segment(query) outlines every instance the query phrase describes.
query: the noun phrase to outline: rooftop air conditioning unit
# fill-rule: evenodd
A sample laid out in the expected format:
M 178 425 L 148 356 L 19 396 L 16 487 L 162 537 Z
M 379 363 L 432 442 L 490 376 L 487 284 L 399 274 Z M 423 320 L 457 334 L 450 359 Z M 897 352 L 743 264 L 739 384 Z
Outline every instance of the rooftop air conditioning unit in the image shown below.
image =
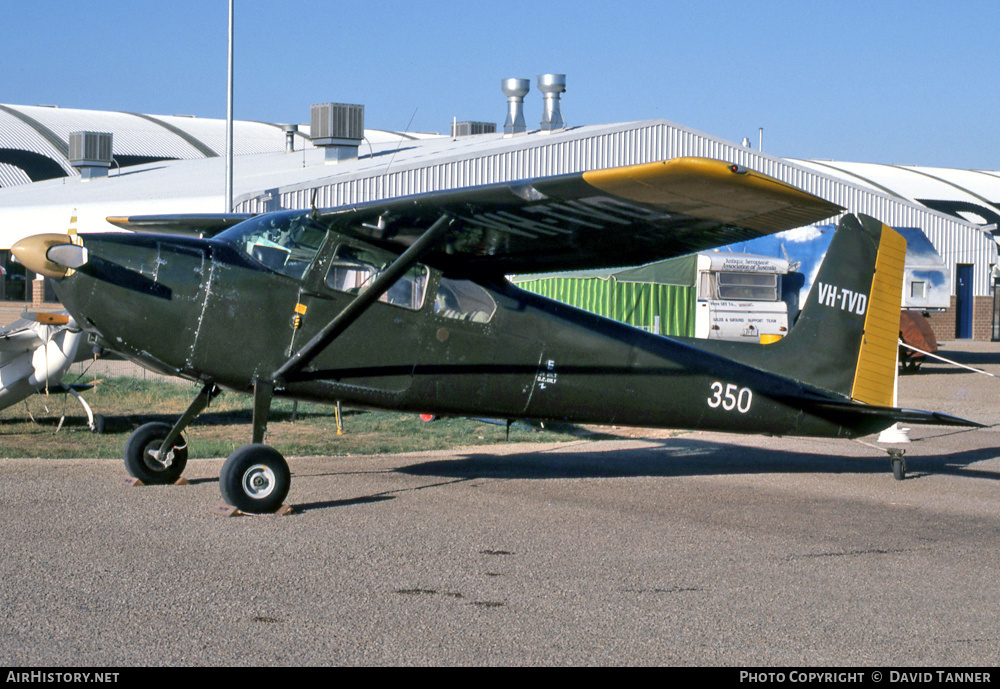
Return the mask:
M 364 106 L 355 104 L 326 103 L 311 106 L 311 137 L 314 145 L 325 149 L 325 162 L 334 163 L 357 158 L 358 149 L 364 136 Z
M 86 180 L 99 177 L 106 177 L 113 160 L 113 133 L 102 132 L 78 131 L 70 133 L 69 140 L 69 161 L 71 165 L 79 170 L 82 178 Z
M 451 136 L 455 137 L 494 133 L 496 132 L 496 123 L 484 122 L 464 121 L 466 122 L 456 122 L 452 124 Z

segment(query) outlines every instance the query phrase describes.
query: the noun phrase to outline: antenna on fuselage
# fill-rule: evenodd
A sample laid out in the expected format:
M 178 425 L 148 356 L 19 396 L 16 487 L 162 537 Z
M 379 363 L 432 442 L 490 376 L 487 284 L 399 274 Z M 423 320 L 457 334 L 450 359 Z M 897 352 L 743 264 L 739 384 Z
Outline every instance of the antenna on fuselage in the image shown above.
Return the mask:
M 318 219 L 319 214 L 316 202 L 319 189 L 317 186 L 313 191 L 310 204 L 310 218 L 314 220 Z

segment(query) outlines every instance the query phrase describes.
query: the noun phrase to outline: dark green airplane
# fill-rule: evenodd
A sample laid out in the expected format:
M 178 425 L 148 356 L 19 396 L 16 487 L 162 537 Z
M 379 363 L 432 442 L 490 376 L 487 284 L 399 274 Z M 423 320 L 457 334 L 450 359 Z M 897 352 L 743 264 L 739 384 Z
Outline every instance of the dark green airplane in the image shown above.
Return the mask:
M 223 499 L 245 512 L 271 512 L 281 507 L 291 483 L 288 465 L 278 452 L 263 444 L 270 404 L 276 396 L 415 412 L 804 436 L 854 437 L 880 431 L 896 422 L 978 426 L 952 416 L 892 407 L 905 242 L 894 230 L 869 217 L 844 216 L 801 316 L 784 340 L 758 345 L 657 336 L 518 289 L 504 275 L 637 265 L 817 222 L 843 209 L 772 178 L 722 161 L 684 158 L 634 166 L 397 198 L 322 211 L 285 211 L 257 216 L 172 216 L 108 219 L 141 232 L 79 235 L 40 235 L 20 241 L 12 251 L 31 270 L 53 278 L 60 301 L 98 344 L 154 370 L 202 382 L 202 390 L 176 424 L 145 424 L 131 435 L 124 450 L 127 471 L 145 483 L 173 483 L 184 470 L 188 447 L 181 433 L 222 388 L 253 394 L 252 442 L 231 454 L 220 473 Z M 900 479 L 906 469 L 897 453 L 892 468 Z

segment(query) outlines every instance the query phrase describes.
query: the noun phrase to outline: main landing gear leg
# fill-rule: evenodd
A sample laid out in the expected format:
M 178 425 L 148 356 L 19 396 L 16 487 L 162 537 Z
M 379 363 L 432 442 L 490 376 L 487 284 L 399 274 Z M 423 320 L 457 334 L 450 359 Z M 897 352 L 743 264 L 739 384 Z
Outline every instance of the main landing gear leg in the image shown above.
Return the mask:
M 182 432 L 198 414 L 206 408 L 219 391 L 214 384 L 209 383 L 204 385 L 201 391 L 174 425 L 161 422 L 148 423 L 135 430 L 130 436 L 125 447 L 124 460 L 127 471 L 130 475 L 146 484 L 169 484 L 177 481 L 185 468 L 188 454 L 187 443 L 182 436 Z
M 224 501 L 243 512 L 258 513 L 273 513 L 281 507 L 289 489 L 290 483 L 290 470 L 283 456 L 275 449 L 263 444 L 274 388 L 273 381 L 256 380 L 254 386 L 252 443 L 238 449 L 227 458 L 220 473 L 220 489 Z

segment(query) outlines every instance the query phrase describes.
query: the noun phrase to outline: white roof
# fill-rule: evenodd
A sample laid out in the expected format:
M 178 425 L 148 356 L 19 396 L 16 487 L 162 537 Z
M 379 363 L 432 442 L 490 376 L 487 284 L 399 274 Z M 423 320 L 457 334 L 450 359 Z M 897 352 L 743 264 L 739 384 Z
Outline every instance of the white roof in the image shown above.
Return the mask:
M 49 180 L 0 189 L 0 249 L 7 249 L 18 239 L 37 233 L 66 231 L 71 217 L 76 216 L 78 232 L 101 232 L 117 230 L 104 219 L 109 216 L 182 213 L 220 213 L 225 211 L 225 157 L 214 157 L 185 160 L 162 161 L 110 171 L 108 177 L 87 180 L 77 176 Z M 289 153 L 281 152 L 234 157 L 234 198 L 257 197 L 266 190 L 375 169 L 384 169 L 389 165 L 423 153 L 423 148 L 439 139 L 402 137 L 397 133 L 375 131 L 360 148 L 360 160 L 325 166 L 323 151 L 312 146 Z
M 946 213 L 956 215 L 975 224 L 990 224 L 1000 221 L 1000 171 L 973 170 L 817 160 L 795 160 L 796 163 L 823 173 Z
M 113 136 L 113 153 L 121 166 L 152 160 L 189 160 L 224 156 L 226 152 L 226 120 L 218 119 L 140 114 L 38 106 L 0 105 L 0 167 L 0 187 L 4 188 L 57 177 L 76 176 L 80 173 L 71 166 L 68 157 L 70 133 L 81 131 L 110 132 Z M 234 156 L 284 152 L 286 135 L 278 124 L 236 120 L 234 124 Z M 365 130 L 366 140 L 373 144 L 431 138 L 438 135 L 401 133 L 379 130 Z M 301 124 L 295 137 L 295 148 L 299 150 L 314 148 L 309 138 L 310 126 Z

